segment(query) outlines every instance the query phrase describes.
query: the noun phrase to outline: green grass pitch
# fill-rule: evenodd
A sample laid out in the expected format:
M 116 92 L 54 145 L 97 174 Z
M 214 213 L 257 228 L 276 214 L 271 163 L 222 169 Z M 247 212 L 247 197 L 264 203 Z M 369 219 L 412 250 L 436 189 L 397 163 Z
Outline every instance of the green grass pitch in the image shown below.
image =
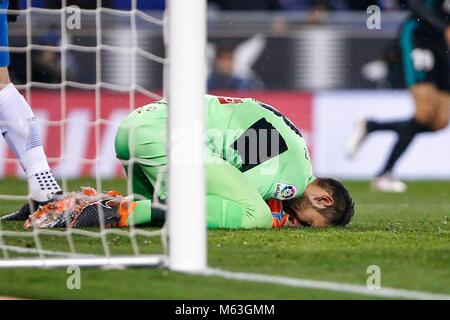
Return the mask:
M 365 285 L 368 277 L 366 270 L 369 265 L 378 265 L 381 269 L 381 286 L 446 294 L 450 294 L 450 182 L 410 182 L 408 191 L 403 194 L 387 194 L 371 192 L 367 182 L 346 182 L 356 202 L 356 216 L 348 229 L 252 230 L 221 230 L 208 232 L 208 260 L 210 266 L 228 270 Z M 343 299 L 368 298 L 361 295 L 228 280 L 212 277 L 189 276 L 159 269 L 141 269 L 113 270 L 83 269 L 81 273 L 81 290 L 68 290 L 66 286 L 68 275 L 65 269 L 40 270 L 36 269 L 0 269 L 0 296 L 8 296 L 28 298 L 49 298 L 176 299 Z M 0 181 L 0 194 L 26 194 L 25 181 L 6 179 Z M 101 243 L 97 239 L 76 237 L 77 250 L 89 253 L 101 253 Z M 130 241 L 120 236 L 109 236 L 108 240 L 113 254 L 131 253 Z M 163 252 L 159 238 L 138 238 L 139 246 L 143 253 Z M 41 237 L 46 250 L 68 251 L 66 242 L 58 237 Z M 15 201 L 0 201 L 0 215 L 11 212 L 22 203 Z M 32 238 L 6 238 L 6 243 L 30 247 L 35 246 Z M 104 190 L 113 188 L 124 191 L 125 185 L 123 180 L 104 181 Z M 92 179 L 70 181 L 69 186 L 71 190 L 80 186 L 95 185 Z M 0 228 L 10 230 L 22 230 L 20 223 L 3 223 Z M 189 214 L 189 204 L 186 204 L 186 214 Z

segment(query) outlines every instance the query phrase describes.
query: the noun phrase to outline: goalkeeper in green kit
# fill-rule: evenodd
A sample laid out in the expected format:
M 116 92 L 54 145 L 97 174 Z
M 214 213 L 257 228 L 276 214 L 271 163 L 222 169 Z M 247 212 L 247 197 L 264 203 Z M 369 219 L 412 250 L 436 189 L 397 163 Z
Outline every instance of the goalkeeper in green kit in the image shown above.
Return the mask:
M 209 228 L 268 228 L 282 224 L 291 218 L 290 223 L 311 226 L 345 225 L 349 222 L 353 213 L 353 204 L 346 189 L 337 181 L 330 179 L 318 179 L 314 177 L 306 144 L 299 131 L 291 122 L 272 107 L 250 98 L 246 99 L 205 95 L 206 113 L 206 133 L 207 153 L 206 158 L 207 186 L 207 223 Z M 162 200 L 167 196 L 165 168 L 167 164 L 166 147 L 166 129 L 168 105 L 162 100 L 134 110 L 120 125 L 116 138 L 116 155 L 121 160 L 129 160 L 132 156 L 135 162 L 133 170 L 125 169 L 132 173 L 133 193 L 151 199 L 158 179 L 158 173 L 161 177 L 161 183 L 155 192 Z M 164 213 L 157 209 L 152 209 L 151 200 L 143 200 L 134 202 L 132 210 L 128 209 L 128 223 L 141 224 L 146 223 L 157 224 L 162 222 Z M 270 203 L 272 208 L 264 200 L 277 199 L 281 201 L 285 213 L 281 212 L 275 202 Z M 186 204 L 186 214 L 189 214 L 189 204 Z
M 313 174 L 308 151 L 301 133 L 289 120 L 272 107 L 250 98 L 235 98 L 206 95 L 206 146 L 207 200 L 206 207 L 208 228 L 265 228 L 289 226 L 301 226 L 324 227 L 336 225 L 345 226 L 350 222 L 354 212 L 354 204 L 345 187 L 339 182 L 330 178 L 316 178 Z M 167 141 L 166 130 L 168 107 L 166 101 L 158 101 L 135 109 L 123 120 L 116 135 L 115 146 L 117 158 L 124 163 L 125 171 L 132 183 L 134 199 L 115 200 L 101 207 L 106 227 L 126 227 L 130 225 L 162 226 L 165 220 L 165 211 L 153 205 L 153 200 L 164 201 L 167 196 Z M 94 226 L 92 217 L 84 219 L 82 210 L 74 227 Z M 90 216 L 95 215 L 97 206 L 88 206 Z M 189 206 L 187 202 L 185 214 L 189 214 Z

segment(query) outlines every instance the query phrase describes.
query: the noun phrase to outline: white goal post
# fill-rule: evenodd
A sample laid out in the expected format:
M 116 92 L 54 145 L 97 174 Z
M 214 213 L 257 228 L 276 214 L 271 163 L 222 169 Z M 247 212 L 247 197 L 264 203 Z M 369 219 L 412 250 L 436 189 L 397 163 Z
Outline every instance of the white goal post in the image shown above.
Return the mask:
M 206 88 L 206 0 L 189 1 L 181 0 L 169 0 L 169 9 L 169 130 L 170 136 L 169 163 L 169 260 L 171 269 L 182 271 L 198 271 L 206 268 L 206 228 L 205 199 L 205 173 L 203 161 L 204 137 L 204 96 Z M 190 147 L 187 155 L 180 160 L 175 155 L 179 154 L 178 150 L 188 151 L 183 147 L 187 143 Z
M 62 9 L 33 8 L 31 0 L 27 0 L 27 7 L 21 10 L 21 18 L 26 24 L 26 47 L 10 47 L 10 52 L 25 52 L 27 68 L 26 84 L 16 86 L 24 91 L 25 96 L 29 102 L 32 88 L 49 89 L 60 89 L 61 121 L 41 120 L 47 126 L 61 126 L 61 156 L 50 160 L 50 162 L 66 161 L 64 142 L 68 133 L 64 131 L 64 126 L 70 126 L 66 104 L 66 87 L 95 92 L 95 120 L 89 123 L 95 130 L 96 149 L 96 159 L 80 159 L 82 165 L 97 165 L 102 161 L 98 145 L 101 140 L 101 126 L 106 124 L 104 119 L 100 119 L 102 89 L 130 91 L 129 110 L 135 107 L 135 92 L 154 100 L 159 94 L 145 89 L 136 81 L 137 57 L 164 64 L 164 75 L 169 77 L 162 82 L 168 85 L 163 94 L 169 102 L 168 131 L 168 154 L 169 158 L 168 173 L 168 194 L 167 205 L 160 205 L 168 209 L 168 216 L 163 230 L 146 230 L 131 226 L 127 229 L 75 230 L 41 230 L 23 231 L 16 228 L 9 229 L 0 221 L 0 268 L 25 267 L 62 267 L 72 265 L 95 267 L 131 266 L 155 266 L 183 272 L 202 272 L 207 269 L 207 238 L 205 204 L 204 133 L 204 96 L 206 88 L 206 0 L 169 0 L 164 18 L 157 18 L 137 9 L 137 0 L 131 0 L 131 10 L 101 8 L 101 0 L 97 0 L 97 10 L 79 9 L 81 13 L 94 17 L 96 29 L 96 46 L 84 46 L 71 43 L 67 38 L 65 19 L 67 15 L 67 0 L 62 0 Z M 33 81 L 31 71 L 31 50 L 48 50 L 60 53 L 61 71 L 61 83 L 55 84 Z M 105 81 L 102 76 L 102 51 L 126 53 L 130 54 L 131 80 L 127 88 Z M 96 84 L 89 84 L 68 80 L 66 72 L 68 50 L 96 54 Z M 61 41 L 58 47 L 33 43 L 31 20 L 34 14 L 59 15 L 61 20 Z M 130 35 L 131 47 L 105 45 L 102 39 L 102 14 L 129 17 L 131 30 Z M 166 45 L 166 58 L 160 57 L 139 47 L 138 18 L 147 23 L 163 26 Z M 87 254 L 76 249 L 74 237 L 87 237 L 99 240 L 102 254 Z M 162 254 L 142 254 L 142 244 L 138 244 L 137 237 L 161 237 L 164 245 L 161 249 Z M 109 243 L 108 238 L 111 234 L 129 238 L 131 243 L 130 253 L 116 255 L 112 254 L 114 244 Z M 69 249 L 64 252 L 48 249 L 42 237 L 56 237 L 67 244 Z M 28 200 L 28 195 L 0 194 L 0 201 Z M 12 237 L 34 242 L 32 248 L 9 242 Z M 63 170 L 60 174 L 64 190 L 68 188 L 68 179 Z M 98 188 L 102 187 L 102 178 L 98 170 L 94 170 Z M 16 159 L 6 159 L 5 163 L 17 165 Z M 175 155 L 184 152 L 182 159 Z M 129 182 L 128 195 L 131 191 Z

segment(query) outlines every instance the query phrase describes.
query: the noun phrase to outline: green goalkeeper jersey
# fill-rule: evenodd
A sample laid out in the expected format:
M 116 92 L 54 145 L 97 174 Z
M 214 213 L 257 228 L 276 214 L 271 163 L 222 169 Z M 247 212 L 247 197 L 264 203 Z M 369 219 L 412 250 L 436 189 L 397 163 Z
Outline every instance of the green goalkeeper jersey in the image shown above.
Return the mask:
M 207 203 L 208 227 L 213 228 L 251 228 L 270 227 L 272 223 L 272 214 L 264 200 L 273 198 L 285 200 L 301 196 L 308 184 L 314 180 L 309 156 L 305 142 L 297 128 L 274 108 L 250 98 L 235 98 L 206 95 L 206 140 L 208 157 L 206 161 L 207 181 Z M 125 170 L 132 180 L 133 193 L 142 196 L 143 201 L 137 201 L 137 206 L 133 216 L 133 224 L 155 223 L 157 212 L 151 208 L 152 199 L 155 193 L 163 200 L 167 195 L 167 142 L 166 130 L 168 109 L 166 101 L 158 101 L 134 110 L 121 124 L 116 135 L 116 153 L 118 158 L 124 161 Z M 133 160 L 134 166 L 126 164 L 128 160 Z
M 302 195 L 307 185 L 314 180 L 310 158 L 304 139 L 299 131 L 292 122 L 272 107 L 268 105 L 250 98 L 235 98 L 206 95 L 206 128 L 207 146 L 209 150 L 235 167 L 243 173 L 264 199 L 274 198 L 284 200 Z

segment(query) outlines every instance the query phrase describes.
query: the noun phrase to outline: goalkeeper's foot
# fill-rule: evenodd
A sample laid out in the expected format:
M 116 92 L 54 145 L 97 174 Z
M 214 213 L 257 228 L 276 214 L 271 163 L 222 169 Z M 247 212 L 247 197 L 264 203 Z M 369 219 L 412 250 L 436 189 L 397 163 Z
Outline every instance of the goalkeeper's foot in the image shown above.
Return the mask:
M 127 210 L 123 210 L 124 203 L 128 201 L 123 201 L 119 203 L 114 200 L 104 200 L 99 202 L 93 203 L 87 206 L 81 210 L 79 214 L 75 217 L 71 223 L 71 228 L 78 228 L 99 227 L 102 225 L 101 222 L 103 219 L 103 227 L 106 228 L 123 227 L 124 218 L 128 218 L 128 214 Z
M 103 226 L 106 228 L 111 228 L 118 227 L 121 219 L 119 212 L 119 205 L 113 200 L 104 200 L 99 202 L 93 203 L 87 206 L 81 210 L 79 214 L 74 219 L 71 223 L 71 228 L 86 228 L 99 227 L 102 225 L 100 221 L 104 220 L 103 221 Z
M 78 192 L 73 192 L 67 193 L 51 202 L 38 208 L 34 213 L 29 216 L 24 225 L 25 229 L 32 228 L 75 228 L 104 227 L 106 228 L 126 226 L 128 214 L 126 203 L 131 201 L 126 199 L 116 191 L 110 191 L 106 193 L 99 193 L 94 188 L 84 187 Z
M 16 211 L 10 214 L 0 217 L 0 221 L 26 221 L 29 217 L 31 215 L 42 206 L 46 205 L 47 204 L 60 198 L 63 196 L 63 192 L 61 191 L 54 194 L 52 199 L 48 201 L 42 202 L 31 200 Z

